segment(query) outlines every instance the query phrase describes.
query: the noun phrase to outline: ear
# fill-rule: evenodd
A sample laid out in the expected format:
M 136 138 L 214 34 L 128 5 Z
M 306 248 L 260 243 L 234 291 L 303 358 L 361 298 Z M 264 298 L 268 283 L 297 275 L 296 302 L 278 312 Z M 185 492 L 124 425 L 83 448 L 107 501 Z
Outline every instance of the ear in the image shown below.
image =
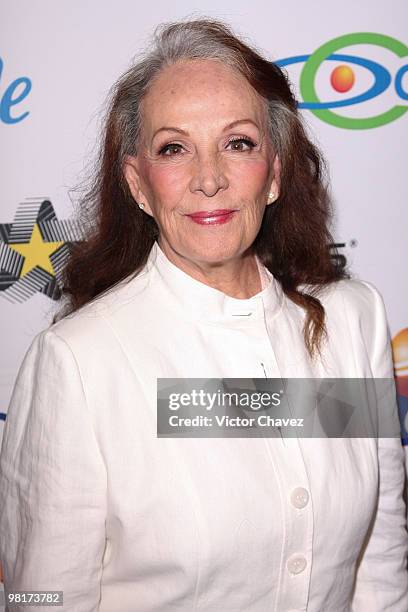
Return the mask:
M 276 153 L 273 163 L 273 178 L 271 182 L 269 191 L 268 196 L 268 200 L 267 205 L 273 204 L 278 198 L 280 194 L 281 165 L 280 160 Z M 274 195 L 272 199 L 269 197 L 269 193 L 273 193 Z
M 140 177 L 139 166 L 137 157 L 126 155 L 123 166 L 123 172 L 133 198 L 137 204 L 144 204 L 144 212 L 153 216 L 152 212 L 147 199 L 143 191 Z

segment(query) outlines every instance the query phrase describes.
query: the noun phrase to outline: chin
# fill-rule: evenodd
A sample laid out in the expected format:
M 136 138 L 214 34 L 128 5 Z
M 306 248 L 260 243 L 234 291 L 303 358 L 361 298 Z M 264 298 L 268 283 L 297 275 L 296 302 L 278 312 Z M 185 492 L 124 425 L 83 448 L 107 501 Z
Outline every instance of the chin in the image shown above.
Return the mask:
M 234 245 L 222 244 L 212 245 L 208 244 L 206 246 L 203 240 L 198 247 L 196 246 L 189 251 L 191 254 L 191 259 L 195 259 L 202 262 L 213 263 L 221 262 L 227 260 L 241 257 L 246 249 L 243 249 L 241 245 Z

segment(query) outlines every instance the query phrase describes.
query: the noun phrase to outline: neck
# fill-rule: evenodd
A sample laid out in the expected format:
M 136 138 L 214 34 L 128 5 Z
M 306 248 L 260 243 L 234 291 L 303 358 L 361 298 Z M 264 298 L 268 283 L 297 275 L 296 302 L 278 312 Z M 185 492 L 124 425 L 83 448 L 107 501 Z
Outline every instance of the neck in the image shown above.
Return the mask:
M 260 292 L 262 288 L 261 280 L 255 255 L 249 251 L 236 257 L 221 261 L 210 262 L 186 258 L 178 253 L 166 243 L 158 241 L 159 246 L 168 259 L 176 266 L 195 279 L 222 292 L 228 296 L 241 299 L 247 299 Z

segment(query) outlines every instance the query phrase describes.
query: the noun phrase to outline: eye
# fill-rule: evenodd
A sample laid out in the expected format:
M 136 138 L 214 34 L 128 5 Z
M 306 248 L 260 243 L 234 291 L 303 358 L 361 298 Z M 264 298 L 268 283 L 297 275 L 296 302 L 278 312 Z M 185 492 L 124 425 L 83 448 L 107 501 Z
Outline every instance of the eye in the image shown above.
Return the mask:
M 257 144 L 247 137 L 239 137 L 237 138 L 233 138 L 229 140 L 228 145 L 232 144 L 233 150 L 238 152 L 252 150 Z M 159 150 L 159 155 L 166 156 L 172 156 L 179 155 L 184 147 L 180 144 L 176 143 L 168 143 Z
M 175 154 L 179 154 L 179 150 L 183 148 L 182 145 L 175 143 L 171 143 L 167 144 L 159 150 L 159 155 L 168 156 L 172 156 Z
M 244 151 L 251 150 L 257 145 L 250 138 L 244 137 L 238 137 L 240 138 L 236 138 L 230 139 L 228 144 L 232 144 L 233 146 L 232 150 L 240 152 L 240 151 Z M 244 145 L 250 149 L 246 148 L 245 148 L 241 145 Z

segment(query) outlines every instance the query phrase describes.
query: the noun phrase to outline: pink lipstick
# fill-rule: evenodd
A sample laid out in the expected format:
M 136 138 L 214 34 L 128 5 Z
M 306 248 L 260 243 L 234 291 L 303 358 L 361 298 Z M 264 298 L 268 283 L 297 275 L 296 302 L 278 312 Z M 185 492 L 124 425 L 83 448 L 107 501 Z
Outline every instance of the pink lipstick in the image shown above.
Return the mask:
M 219 209 L 211 211 L 202 211 L 195 213 L 187 215 L 190 219 L 196 223 L 203 225 L 216 225 L 225 223 L 229 221 L 233 216 L 237 209 Z

